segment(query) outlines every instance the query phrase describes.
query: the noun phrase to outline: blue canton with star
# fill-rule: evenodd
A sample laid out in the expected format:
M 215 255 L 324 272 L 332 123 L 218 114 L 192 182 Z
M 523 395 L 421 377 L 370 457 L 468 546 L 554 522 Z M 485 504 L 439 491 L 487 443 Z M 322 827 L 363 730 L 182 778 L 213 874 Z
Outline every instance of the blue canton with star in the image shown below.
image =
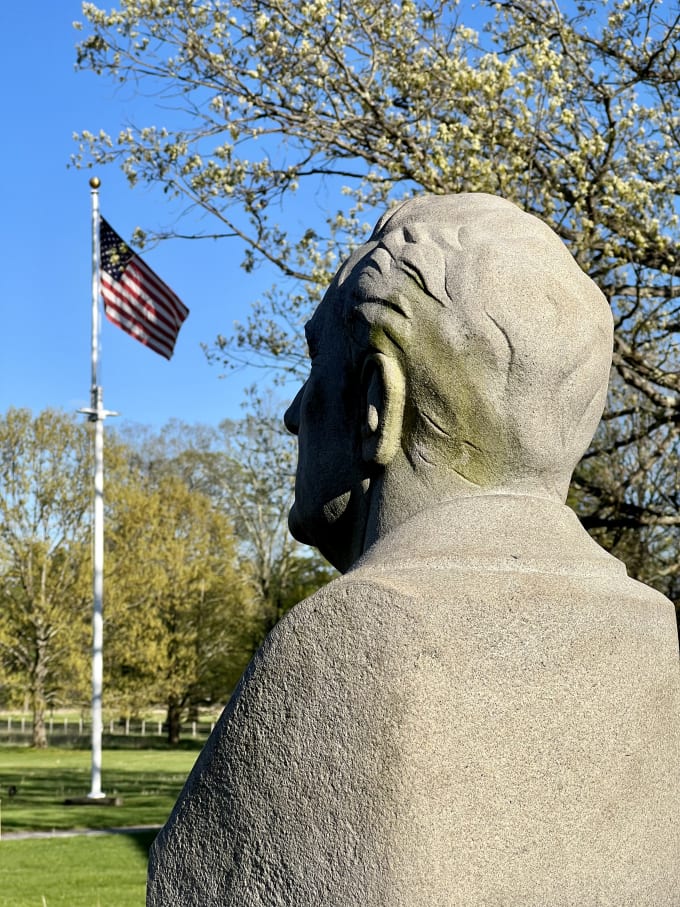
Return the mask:
M 135 254 L 132 250 L 110 226 L 102 217 L 100 227 L 100 254 L 101 266 L 114 281 L 120 282 L 127 266 Z

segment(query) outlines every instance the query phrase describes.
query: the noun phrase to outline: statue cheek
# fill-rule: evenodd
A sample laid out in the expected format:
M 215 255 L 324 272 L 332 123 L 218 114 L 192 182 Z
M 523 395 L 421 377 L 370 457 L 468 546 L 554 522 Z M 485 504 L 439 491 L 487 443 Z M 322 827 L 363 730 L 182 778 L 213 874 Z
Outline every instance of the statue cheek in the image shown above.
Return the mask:
M 304 522 L 300 517 L 296 503 L 294 503 L 291 508 L 288 515 L 288 525 L 291 535 L 300 543 L 312 546 L 315 544 L 314 540 L 307 530 Z

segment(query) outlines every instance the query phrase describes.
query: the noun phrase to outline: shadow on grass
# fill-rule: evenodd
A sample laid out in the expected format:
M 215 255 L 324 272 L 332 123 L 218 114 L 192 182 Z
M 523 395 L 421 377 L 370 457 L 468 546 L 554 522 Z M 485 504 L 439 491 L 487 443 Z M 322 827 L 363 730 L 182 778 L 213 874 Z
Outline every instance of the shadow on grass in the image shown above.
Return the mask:
M 84 798 L 90 789 L 90 775 L 89 752 L 66 749 L 41 751 L 3 749 L 0 764 L 0 798 L 2 802 L 2 828 L 7 831 L 22 830 L 50 831 L 54 829 L 90 828 L 94 829 L 164 824 L 193 764 L 198 748 L 186 746 L 183 750 L 146 750 L 104 751 L 103 788 L 108 797 L 122 797 L 122 806 L 104 805 L 96 801 L 65 805 L 66 798 Z
M 180 740 L 178 744 L 172 746 L 162 737 L 157 737 L 136 735 L 104 734 L 102 738 L 102 747 L 107 750 L 133 750 L 200 751 L 208 739 L 208 734 L 194 738 L 188 737 Z M 56 747 L 64 749 L 81 750 L 89 747 L 89 737 L 70 734 L 62 734 L 55 732 L 49 736 L 49 747 Z M 0 747 L 5 746 L 32 748 L 30 740 L 26 735 L 21 735 L 2 733 L 0 737 Z
M 178 744 L 171 746 L 161 738 L 155 738 L 134 736 L 122 737 L 118 735 L 109 736 L 105 735 L 103 739 L 103 747 L 107 750 L 138 750 L 142 749 L 149 750 L 199 752 L 205 744 L 207 739 L 193 738 L 181 739 Z
M 147 861 L 150 848 L 158 832 L 154 830 L 136 833 L 130 836 L 136 847 Z

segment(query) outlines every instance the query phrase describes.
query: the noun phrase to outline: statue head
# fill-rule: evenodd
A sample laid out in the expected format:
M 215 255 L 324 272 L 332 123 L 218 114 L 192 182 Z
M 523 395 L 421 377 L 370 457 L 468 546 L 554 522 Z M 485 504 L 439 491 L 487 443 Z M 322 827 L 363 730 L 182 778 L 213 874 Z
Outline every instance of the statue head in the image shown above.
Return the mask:
M 369 240 L 342 265 L 306 329 L 312 362 L 310 375 L 285 415 L 287 427 L 300 437 L 295 499 L 289 522 L 294 536 L 316 546 L 341 570 L 347 569 L 374 540 L 417 511 L 461 495 L 508 493 L 565 499 L 573 469 L 589 445 L 605 404 L 612 348 L 612 316 L 604 296 L 580 268 L 552 229 L 506 200 L 484 194 L 418 197 L 404 202 L 381 218 Z

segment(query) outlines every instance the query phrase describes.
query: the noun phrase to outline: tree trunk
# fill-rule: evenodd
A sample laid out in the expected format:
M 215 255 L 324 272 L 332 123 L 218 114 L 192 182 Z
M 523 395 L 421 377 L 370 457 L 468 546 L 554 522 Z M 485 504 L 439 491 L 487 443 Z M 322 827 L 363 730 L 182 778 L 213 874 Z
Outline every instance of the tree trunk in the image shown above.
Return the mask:
M 43 627 L 41 622 L 38 627 L 34 660 L 32 667 L 30 688 L 32 719 L 32 745 L 36 748 L 42 749 L 48 747 L 45 722 L 47 706 L 46 685 L 48 669 L 47 646 L 47 634 L 43 632 Z
M 173 746 L 179 744 L 181 729 L 181 716 L 182 708 L 180 700 L 174 696 L 169 696 L 167 704 L 167 742 Z
M 32 690 L 32 701 L 31 705 L 32 715 L 32 746 L 41 749 L 48 747 L 45 721 L 46 707 L 44 692 L 37 687 Z

